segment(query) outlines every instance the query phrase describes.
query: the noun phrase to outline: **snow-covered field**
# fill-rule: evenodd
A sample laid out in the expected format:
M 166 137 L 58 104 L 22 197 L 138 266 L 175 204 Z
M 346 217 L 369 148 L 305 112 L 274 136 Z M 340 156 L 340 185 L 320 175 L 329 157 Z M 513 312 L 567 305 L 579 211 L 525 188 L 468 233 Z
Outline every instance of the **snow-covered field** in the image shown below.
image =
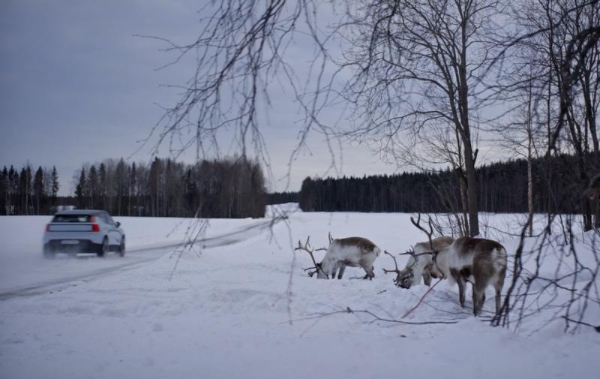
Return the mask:
M 422 285 L 404 291 L 392 285 L 393 274 L 383 275 L 381 268 L 394 268 L 391 258 L 382 255 L 375 263 L 376 277 L 372 282 L 359 279 L 365 272 L 350 267 L 342 280 L 319 280 L 307 277 L 302 268 L 312 265 L 307 253 L 292 250 L 299 240 L 310 236 L 313 247 L 326 246 L 328 231 L 336 237 L 356 235 L 367 237 L 389 252 L 400 253 L 424 238 L 404 214 L 314 213 L 294 212 L 286 219 L 271 224 L 271 219 L 210 220 L 207 230 L 199 235 L 203 240 L 190 249 L 180 246 L 188 234 L 196 235 L 198 223 L 180 219 L 118 218 L 127 234 L 129 250 L 123 259 L 113 254 L 104 259 L 93 256 L 44 260 L 41 254 L 42 232 L 50 217 L 0 217 L 0 378 L 368 378 L 408 377 L 413 378 L 594 378 L 600 371 L 600 335 L 587 327 L 574 334 L 563 334 L 564 323 L 557 320 L 547 324 L 547 314 L 532 315 L 517 335 L 510 329 L 492 328 L 486 321 L 493 307 L 493 291 L 489 289 L 483 318 L 471 316 L 470 290 L 465 311 L 458 304 L 457 288 L 441 282 L 401 324 L 377 319 L 399 320 L 429 288 Z M 503 242 L 510 254 L 514 252 L 518 239 L 500 233 L 509 227 L 517 233 L 516 216 L 490 214 L 482 219 L 491 226 L 487 231 Z M 591 303 L 587 312 L 589 323 L 600 324 L 600 305 Z M 579 243 L 583 252 L 592 242 L 600 244 L 596 234 L 590 234 Z M 548 257 L 546 270 L 557 270 Z

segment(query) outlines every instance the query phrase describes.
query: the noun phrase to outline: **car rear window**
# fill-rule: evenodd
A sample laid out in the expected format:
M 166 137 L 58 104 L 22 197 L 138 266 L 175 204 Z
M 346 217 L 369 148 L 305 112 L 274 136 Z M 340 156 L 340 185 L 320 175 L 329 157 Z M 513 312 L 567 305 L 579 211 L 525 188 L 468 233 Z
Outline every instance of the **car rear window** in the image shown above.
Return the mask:
M 55 215 L 53 221 L 51 222 L 75 222 L 73 223 L 80 222 L 92 222 L 92 215 Z

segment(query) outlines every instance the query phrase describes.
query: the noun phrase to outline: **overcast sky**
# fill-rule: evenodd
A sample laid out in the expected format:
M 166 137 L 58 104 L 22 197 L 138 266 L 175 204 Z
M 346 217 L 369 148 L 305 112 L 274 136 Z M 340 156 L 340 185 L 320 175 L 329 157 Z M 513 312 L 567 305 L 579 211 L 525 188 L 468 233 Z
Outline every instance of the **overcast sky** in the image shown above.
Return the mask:
M 27 161 L 33 166 L 57 167 L 61 181 L 61 195 L 72 194 L 72 175 L 84 163 L 97 163 L 106 158 L 128 158 L 136 151 L 163 113 L 161 106 L 172 106 L 177 99 L 176 92 L 164 86 L 184 83 L 193 73 L 193 66 L 186 62 L 157 71 L 174 58 L 161 50 L 165 45 L 151 39 L 141 38 L 135 35 L 159 36 L 183 43 L 193 41 L 198 36 L 200 0 L 172 0 L 3 0 L 0 4 L 0 42 L 2 54 L 0 61 L 0 166 L 13 165 L 20 169 Z M 269 149 L 275 181 L 270 182 L 270 190 L 285 190 L 285 181 L 279 179 L 285 176 L 290 153 L 296 142 L 298 114 L 291 98 L 282 100 L 270 121 L 278 126 L 266 125 L 263 130 Z M 302 155 L 294 165 L 289 190 L 298 190 L 305 176 L 322 176 L 331 162 L 318 136 L 314 136 L 310 152 Z M 394 167 L 383 164 L 366 148 L 353 146 L 344 150 L 342 171 L 338 174 L 353 175 L 393 173 Z M 151 149 L 149 145 L 129 159 L 138 162 L 151 160 Z

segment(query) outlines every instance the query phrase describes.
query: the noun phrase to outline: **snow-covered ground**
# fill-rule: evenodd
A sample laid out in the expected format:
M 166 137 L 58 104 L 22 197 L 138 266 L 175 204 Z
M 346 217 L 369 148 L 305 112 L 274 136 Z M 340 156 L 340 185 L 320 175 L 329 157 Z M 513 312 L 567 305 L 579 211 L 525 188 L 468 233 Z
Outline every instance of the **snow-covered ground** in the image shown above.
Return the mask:
M 458 304 L 457 288 L 441 282 L 417 309 L 399 323 L 374 319 L 399 320 L 429 288 L 422 285 L 404 291 L 392 285 L 393 274 L 383 275 L 381 268 L 394 268 L 390 257 L 382 256 L 375 262 L 376 276 L 372 282 L 359 279 L 365 272 L 350 267 L 342 280 L 319 280 L 307 277 L 301 268 L 311 266 L 309 255 L 292 247 L 310 235 L 313 247 L 326 246 L 328 231 L 335 237 L 358 235 L 370 238 L 382 248 L 397 255 L 425 237 L 411 225 L 407 214 L 310 213 L 294 212 L 284 219 L 211 220 L 199 243 L 190 249 L 181 243 L 198 232 L 196 221 L 160 218 L 118 218 L 127 234 L 129 250 L 123 259 L 113 254 L 104 259 L 91 256 L 45 260 L 41 254 L 41 236 L 49 217 L 0 217 L 0 378 L 389 378 L 393 377 L 530 378 L 594 378 L 600 371 L 600 335 L 587 327 L 574 334 L 563 334 L 564 323 L 556 321 L 546 325 L 546 314 L 531 315 L 518 335 L 507 329 L 490 327 L 484 320 L 492 313 L 493 291 L 489 288 L 485 316 L 478 318 L 471 316 L 470 290 L 465 311 Z M 490 227 L 486 231 L 500 240 L 513 254 L 518 239 L 501 233 L 509 227 L 517 233 L 516 216 L 490 215 L 482 217 Z M 588 322 L 600 324 L 600 305 L 589 303 Z M 592 233 L 579 243 L 583 252 L 598 237 Z M 549 257 L 546 270 L 557 270 Z M 399 264 L 404 265 L 406 258 L 399 258 Z

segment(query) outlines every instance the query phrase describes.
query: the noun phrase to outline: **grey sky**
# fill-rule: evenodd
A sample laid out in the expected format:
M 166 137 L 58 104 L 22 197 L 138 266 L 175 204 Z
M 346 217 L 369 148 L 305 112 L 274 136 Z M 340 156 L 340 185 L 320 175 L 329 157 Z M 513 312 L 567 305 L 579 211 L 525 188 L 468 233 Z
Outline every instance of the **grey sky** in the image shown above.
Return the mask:
M 72 174 L 84 163 L 95 163 L 107 158 L 128 157 L 140 147 L 139 141 L 145 138 L 163 113 L 159 105 L 170 106 L 177 100 L 176 91 L 163 86 L 183 83 L 192 73 L 192 64 L 184 62 L 161 70 L 156 69 L 170 62 L 173 56 L 161 51 L 166 46 L 154 40 L 141 38 L 134 35 L 159 36 L 183 43 L 194 39 L 198 32 L 200 1 L 188 0 L 173 1 L 147 0 L 62 0 L 54 1 L 32 0 L 4 0 L 0 6 L 0 45 L 2 52 L 0 63 L 0 166 L 13 164 L 19 168 L 28 161 L 35 167 L 56 165 L 61 179 L 61 195 L 72 193 Z M 283 98 L 270 119 L 277 127 L 266 125 L 263 131 L 268 145 L 275 180 L 286 175 L 290 152 L 296 142 L 298 112 L 291 99 Z M 305 176 L 324 175 L 331 162 L 318 135 L 310 145 L 312 154 L 305 153 L 294 163 L 289 190 L 298 190 Z M 357 175 L 391 172 L 393 168 L 378 162 L 378 158 L 362 147 L 344 148 L 342 174 Z M 133 161 L 147 161 L 151 158 L 150 147 L 145 147 L 133 157 Z M 284 190 L 284 181 L 276 180 L 270 184 L 270 190 Z

